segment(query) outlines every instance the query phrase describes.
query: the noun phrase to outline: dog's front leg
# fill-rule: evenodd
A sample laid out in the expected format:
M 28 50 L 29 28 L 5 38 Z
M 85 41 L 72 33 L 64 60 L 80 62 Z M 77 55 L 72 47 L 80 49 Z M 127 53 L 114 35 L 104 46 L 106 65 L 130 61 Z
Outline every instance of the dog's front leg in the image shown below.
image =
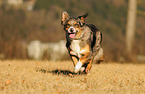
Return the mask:
M 83 65 L 81 61 L 79 60 L 75 66 L 74 71 L 76 74 L 79 70 L 80 72 L 80 70 L 82 66 Z
M 88 57 L 90 56 L 90 52 L 87 52 L 85 55 L 80 58 L 79 59 L 76 65 L 75 64 L 74 72 L 77 73 L 78 71 L 82 71 L 86 68 L 85 67 L 81 67 L 86 63 L 88 63 L 86 62 L 90 59 Z
M 68 52 L 70 53 L 70 56 L 73 62 L 73 63 L 75 67 L 79 59 L 77 56 L 77 54 L 72 51 Z

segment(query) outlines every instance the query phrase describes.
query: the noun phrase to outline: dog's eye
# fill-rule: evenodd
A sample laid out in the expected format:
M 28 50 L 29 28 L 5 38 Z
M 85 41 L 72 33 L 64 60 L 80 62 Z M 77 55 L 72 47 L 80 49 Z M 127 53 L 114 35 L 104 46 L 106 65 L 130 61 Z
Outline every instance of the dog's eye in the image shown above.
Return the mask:
M 79 27 L 79 24 L 75 24 L 76 27 Z
M 70 24 L 66 24 L 66 27 L 70 27 Z

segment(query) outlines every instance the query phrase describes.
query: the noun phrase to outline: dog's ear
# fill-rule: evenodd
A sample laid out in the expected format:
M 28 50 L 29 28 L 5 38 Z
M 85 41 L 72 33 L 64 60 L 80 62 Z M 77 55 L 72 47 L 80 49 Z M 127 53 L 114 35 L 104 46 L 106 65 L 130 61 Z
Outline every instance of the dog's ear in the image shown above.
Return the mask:
M 71 17 L 69 15 L 65 10 L 62 14 L 61 20 L 61 24 L 64 25 L 66 21 L 67 20 Z
M 81 16 L 77 17 L 80 23 L 80 25 L 81 27 L 85 25 L 85 19 L 88 15 L 88 13 L 85 14 Z

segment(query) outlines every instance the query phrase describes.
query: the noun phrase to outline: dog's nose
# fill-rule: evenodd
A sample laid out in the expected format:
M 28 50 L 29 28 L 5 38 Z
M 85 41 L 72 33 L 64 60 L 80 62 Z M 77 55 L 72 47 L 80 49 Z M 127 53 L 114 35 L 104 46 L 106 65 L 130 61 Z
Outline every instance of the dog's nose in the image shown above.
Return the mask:
M 70 32 L 74 32 L 74 29 L 72 28 L 70 28 Z
M 68 30 L 69 33 L 74 33 L 75 32 L 75 28 L 74 27 L 70 27 Z

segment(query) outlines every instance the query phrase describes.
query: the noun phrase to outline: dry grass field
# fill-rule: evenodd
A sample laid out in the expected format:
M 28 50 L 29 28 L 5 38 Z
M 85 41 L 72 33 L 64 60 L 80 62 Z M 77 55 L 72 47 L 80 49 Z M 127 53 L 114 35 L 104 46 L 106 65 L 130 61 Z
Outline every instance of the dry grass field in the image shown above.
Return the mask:
M 97 65 L 98 64 L 93 64 L 93 66 L 89 74 L 73 74 L 73 65 L 71 61 L 54 62 L 52 61 L 30 61 L 24 60 L 26 61 L 18 60 L 7 60 L 5 61 L 0 61 L 0 94 L 145 94 L 145 64 L 119 64 L 111 62 L 109 63 L 104 63 Z

